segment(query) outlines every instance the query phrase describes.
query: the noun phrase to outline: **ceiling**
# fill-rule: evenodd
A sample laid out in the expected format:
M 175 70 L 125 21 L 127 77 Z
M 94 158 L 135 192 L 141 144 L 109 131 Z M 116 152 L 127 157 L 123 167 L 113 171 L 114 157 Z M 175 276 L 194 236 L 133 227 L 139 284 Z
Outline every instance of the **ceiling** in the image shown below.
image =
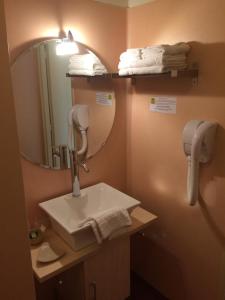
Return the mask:
M 93 0 L 95 1 L 104 3 L 113 5 L 117 6 L 130 8 L 133 7 L 145 4 L 151 2 L 156 1 L 154 0 Z

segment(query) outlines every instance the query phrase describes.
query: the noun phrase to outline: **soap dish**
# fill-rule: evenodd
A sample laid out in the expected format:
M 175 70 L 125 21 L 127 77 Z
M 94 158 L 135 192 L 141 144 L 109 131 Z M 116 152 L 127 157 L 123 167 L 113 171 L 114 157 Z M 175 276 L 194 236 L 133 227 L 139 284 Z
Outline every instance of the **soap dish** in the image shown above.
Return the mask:
M 50 244 L 48 242 L 44 242 L 40 247 L 39 252 L 37 257 L 37 261 L 42 263 L 46 263 L 55 261 L 62 257 L 65 253 L 62 249 L 52 248 Z

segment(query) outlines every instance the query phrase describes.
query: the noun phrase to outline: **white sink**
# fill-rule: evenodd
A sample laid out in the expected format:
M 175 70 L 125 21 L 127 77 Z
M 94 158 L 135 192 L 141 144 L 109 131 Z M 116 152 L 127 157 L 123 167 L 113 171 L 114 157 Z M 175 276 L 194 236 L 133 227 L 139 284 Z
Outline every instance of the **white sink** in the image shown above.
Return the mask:
M 80 223 L 90 216 L 107 210 L 113 208 L 122 208 L 126 209 L 130 212 L 135 207 L 141 203 L 133 198 L 119 191 L 104 183 L 100 183 L 81 190 L 81 197 L 75 198 L 70 194 L 55 198 L 39 204 L 40 207 L 49 215 L 53 229 L 75 250 L 78 250 L 95 242 L 96 240 L 90 225 L 80 228 L 79 225 Z

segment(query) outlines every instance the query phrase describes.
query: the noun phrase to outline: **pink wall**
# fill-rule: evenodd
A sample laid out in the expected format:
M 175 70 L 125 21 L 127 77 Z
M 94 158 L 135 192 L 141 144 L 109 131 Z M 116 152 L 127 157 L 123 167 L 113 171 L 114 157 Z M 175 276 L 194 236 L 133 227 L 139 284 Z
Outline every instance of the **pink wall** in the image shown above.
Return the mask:
M 116 70 L 119 55 L 126 47 L 126 10 L 121 8 L 114 7 L 88 0 L 78 0 L 74 1 L 64 0 L 54 1 L 56 0 L 39 1 L 33 0 L 25 1 L 5 0 L 6 6 L 7 30 L 11 56 L 13 60 L 19 52 L 38 39 L 45 38 L 52 36 L 57 36 L 60 29 L 72 29 L 76 34 L 75 38 L 82 42 L 92 49 L 99 56 L 109 69 Z M 88 162 L 91 172 L 81 176 L 81 182 L 83 186 L 95 183 L 100 181 L 104 181 L 122 190 L 125 190 L 126 158 L 125 159 L 126 127 L 126 123 L 125 119 L 126 109 L 124 86 L 122 82 L 115 85 L 116 91 L 117 104 L 115 121 L 111 135 L 103 150 L 96 155 L 93 159 Z M 70 171 L 55 171 L 45 170 L 33 165 L 26 161 L 22 161 L 25 191 L 29 218 L 31 225 L 37 220 L 37 203 L 46 199 L 71 191 Z
M 225 4 L 223 0 L 201 1 L 158 0 L 146 5 L 128 10 L 128 35 L 126 31 L 127 25 L 127 15 L 125 9 L 109 6 L 86 0 L 70 0 L 25 1 L 5 0 L 9 43 L 12 59 L 23 49 L 34 40 L 56 35 L 60 27 L 74 30 L 78 39 L 96 52 L 111 70 L 115 70 L 119 55 L 126 47 L 126 38 L 130 48 L 160 43 L 172 43 L 180 41 L 192 41 L 193 46 L 191 60 L 199 62 L 201 70 L 198 87 L 192 87 L 190 81 L 185 79 L 176 81 L 164 80 L 140 80 L 133 89 L 129 86 L 127 116 L 127 182 L 128 192 L 142 201 L 144 206 L 159 216 L 159 220 L 147 232 L 147 238 L 139 238 L 135 244 L 135 268 L 148 280 L 172 299 L 210 300 L 221 299 L 224 294 L 224 281 L 225 259 L 223 250 L 225 230 L 224 215 L 225 205 L 224 158 L 225 148 L 224 131 L 225 89 L 224 84 L 225 72 L 224 63 L 225 27 L 224 14 Z M 181 137 L 183 127 L 187 121 L 195 118 L 217 120 L 221 126 L 218 132 L 214 159 L 210 167 L 204 167 L 202 174 L 201 189 L 204 201 L 194 207 L 189 207 L 185 201 L 186 193 L 186 160 L 182 150 Z M 110 139 L 104 148 L 89 164 L 92 173 L 82 176 L 82 184 L 86 185 L 103 180 L 123 190 L 126 186 L 126 107 L 124 85 L 121 81 L 117 86 L 117 104 L 116 119 Z M 65 171 L 56 172 L 44 170 L 23 160 L 24 184 L 29 215 L 31 223 L 35 220 L 37 203 L 44 199 L 70 191 L 70 173 Z M 149 95 L 165 95 L 177 95 L 177 112 L 176 116 L 148 112 Z
M 12 299 L 35 300 L 30 253 L 30 247 L 27 232 L 27 225 L 25 213 L 25 202 L 22 181 L 22 173 L 20 164 L 19 145 L 16 129 L 16 119 L 10 77 L 10 72 L 7 39 L 4 10 L 4 4 L 2 0 L 0 3 L 0 63 L 1 67 L 0 78 L 0 118 L 1 122 L 0 131 L 0 139 L 1 143 L 0 152 L 0 191 L 1 195 L 0 208 L 0 221 L 1 235 L 0 258 L 1 271 L 0 296 L 1 299 Z
M 224 115 L 225 109 L 225 21 L 224 17 L 225 5 L 224 0 L 208 1 L 201 1 L 157 0 L 152 3 L 128 10 L 128 47 L 143 47 L 151 44 L 170 43 L 175 43 L 180 41 L 191 42 L 193 47 L 190 60 L 199 62 L 200 68 L 199 85 L 193 88 L 189 79 L 174 80 L 139 80 L 135 87 L 129 89 L 127 152 L 127 174 L 128 192 L 142 201 L 144 206 L 159 216 L 159 220 L 147 231 L 147 238 L 136 240 L 134 264 L 136 269 L 147 279 L 171 299 L 211 300 L 224 298 L 224 281 L 225 267 L 224 260 L 225 226 L 224 216 L 225 206 L 225 139 L 224 135 L 225 119 Z M 214 160 L 210 165 L 203 168 L 201 174 L 201 192 L 203 196 L 202 203 L 190 208 L 186 201 L 186 181 L 187 163 L 183 152 L 181 139 L 183 127 L 187 121 L 193 119 L 216 120 L 221 124 L 217 134 Z M 177 115 L 167 115 L 150 112 L 148 108 L 148 102 L 151 95 L 172 95 L 177 96 Z

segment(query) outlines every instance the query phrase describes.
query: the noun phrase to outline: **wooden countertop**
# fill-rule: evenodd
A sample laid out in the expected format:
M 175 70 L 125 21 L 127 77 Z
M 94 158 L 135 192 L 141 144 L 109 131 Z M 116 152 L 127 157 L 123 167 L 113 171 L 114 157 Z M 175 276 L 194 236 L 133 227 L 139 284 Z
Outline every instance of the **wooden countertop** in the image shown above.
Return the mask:
M 112 241 L 107 241 L 100 245 L 96 243 L 77 251 L 72 250 L 52 229 L 48 229 L 45 234 L 44 240 L 50 243 L 54 249 L 56 247 L 64 250 L 65 254 L 62 258 L 54 262 L 48 263 L 41 263 L 37 262 L 37 257 L 40 245 L 31 247 L 31 253 L 32 265 L 34 273 L 38 280 L 42 282 L 76 265 L 83 261 L 88 257 L 96 253 L 100 248 L 105 246 L 103 245 Z M 143 229 L 149 225 L 157 217 L 139 206 L 133 210 L 131 214 L 132 220 L 132 226 L 128 227 L 121 233 L 113 237 L 113 239 L 117 238 L 120 236 L 131 235 Z

